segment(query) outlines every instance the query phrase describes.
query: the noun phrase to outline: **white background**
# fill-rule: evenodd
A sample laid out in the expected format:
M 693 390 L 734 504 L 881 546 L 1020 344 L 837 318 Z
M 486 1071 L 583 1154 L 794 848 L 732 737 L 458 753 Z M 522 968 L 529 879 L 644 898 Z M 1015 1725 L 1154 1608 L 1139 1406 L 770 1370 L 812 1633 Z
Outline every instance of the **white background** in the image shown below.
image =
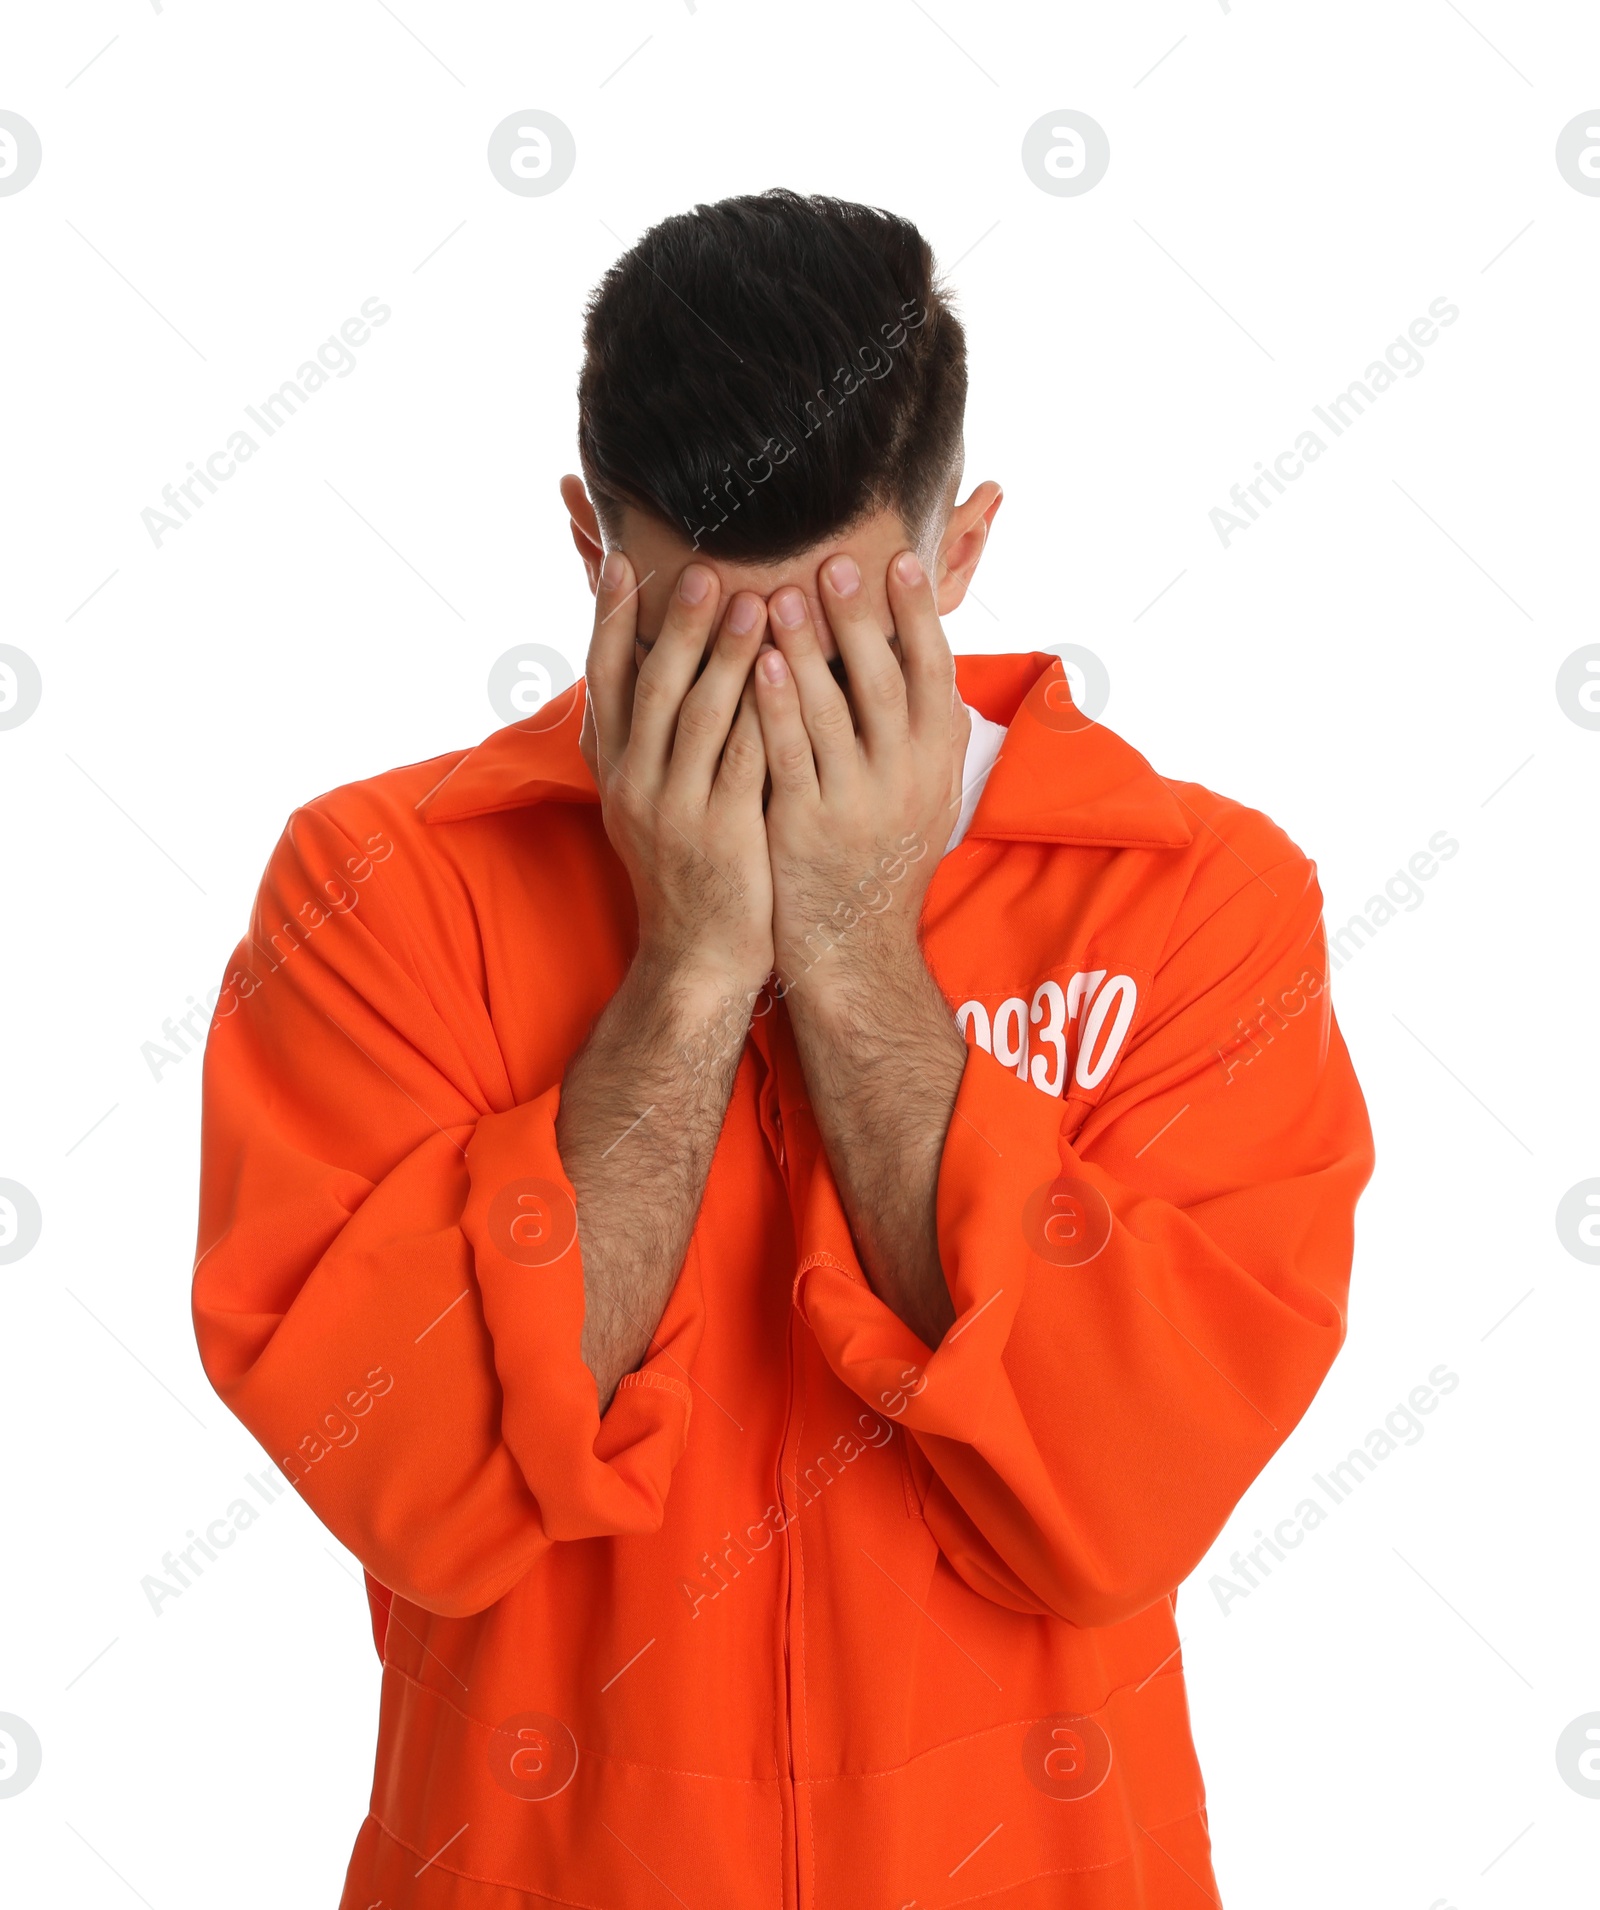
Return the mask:
M 1561 1781 L 1557 1736 L 1600 1703 L 1592 1465 L 1598 1270 L 1562 1248 L 1556 1203 L 1600 1168 L 1591 988 L 1600 740 L 1557 703 L 1558 665 L 1595 639 L 1597 198 L 1557 172 L 1557 132 L 1600 100 L 1600 15 L 1576 5 L 1176 0 L 1125 10 L 644 0 L 603 8 L 101 0 L 12 11 L 0 56 L 0 103 L 39 129 L 43 169 L 1 208 L 3 624 L 44 678 L 37 714 L 0 735 L 5 1003 L 0 1171 L 38 1196 L 43 1238 L 0 1273 L 5 1546 L 0 1711 L 26 1718 L 44 1745 L 38 1781 L 0 1804 L 0 1885 L 11 1902 L 164 1909 L 334 1904 L 369 1786 L 379 1670 L 353 1565 L 290 1494 L 157 1618 L 139 1581 L 237 1496 L 260 1451 L 208 1390 L 188 1325 L 200 1082 L 194 1055 L 153 1078 L 140 1047 L 215 983 L 290 808 L 331 786 L 474 741 L 496 726 L 485 678 L 505 649 L 537 639 L 581 665 L 590 613 L 555 488 L 572 466 L 581 300 L 611 259 L 652 221 L 695 202 L 780 183 L 877 202 L 915 217 L 952 273 L 972 345 L 968 478 L 998 478 L 1007 495 L 956 649 L 1087 645 L 1110 669 L 1109 722 L 1158 765 L 1266 809 L 1318 861 L 1331 923 L 1343 923 L 1441 829 L 1461 848 L 1338 974 L 1334 999 L 1372 1109 L 1380 1167 L 1361 1208 L 1348 1345 L 1318 1399 L 1179 1600 L 1194 1715 L 1227 1910 L 1528 1906 L 1592 1893 L 1600 1807 Z M 191 522 L 156 548 L 139 517 L 372 296 L 394 317 Z M 1223 1612 L 1207 1583 L 1443 1361 L 1460 1387 L 1267 1581 Z M 1461 316 L 1259 521 L 1225 548 L 1207 517 L 1439 297 Z M 489 130 L 528 106 L 558 114 L 578 142 L 574 176 L 547 198 L 508 194 L 485 163 Z M 1092 114 L 1110 136 L 1110 172 L 1083 197 L 1048 196 L 1021 168 L 1025 129 L 1063 106 Z

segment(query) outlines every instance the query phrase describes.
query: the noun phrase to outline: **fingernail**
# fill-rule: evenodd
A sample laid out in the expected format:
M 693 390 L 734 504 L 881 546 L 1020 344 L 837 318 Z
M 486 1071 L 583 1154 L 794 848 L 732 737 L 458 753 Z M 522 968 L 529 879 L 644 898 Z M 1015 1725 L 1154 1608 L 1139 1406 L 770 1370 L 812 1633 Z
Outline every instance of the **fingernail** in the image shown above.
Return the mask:
M 908 551 L 900 554 L 896 560 L 896 572 L 901 581 L 908 585 L 914 585 L 921 581 L 924 573 L 920 562 L 914 553 Z
M 858 589 L 860 581 L 859 571 L 854 560 L 846 555 L 831 560 L 827 567 L 829 581 L 836 593 L 841 596 L 851 596 Z
M 787 629 L 797 628 L 804 622 L 805 608 L 803 595 L 797 588 L 789 587 L 779 591 L 771 601 L 771 614 L 777 622 Z
M 622 554 L 618 551 L 612 550 L 605 558 L 601 572 L 601 581 L 607 589 L 615 589 L 620 585 L 625 571 L 625 563 Z
M 711 573 L 702 566 L 690 565 L 683 573 L 679 580 L 678 593 L 683 602 L 693 605 L 702 602 L 711 588 L 712 580 Z
M 755 626 L 760 614 L 760 600 L 749 593 L 739 593 L 730 608 L 727 621 L 730 629 L 737 634 L 746 634 Z
M 762 654 L 762 667 L 768 682 L 776 686 L 784 681 L 787 673 L 786 665 L 782 654 L 775 649 Z

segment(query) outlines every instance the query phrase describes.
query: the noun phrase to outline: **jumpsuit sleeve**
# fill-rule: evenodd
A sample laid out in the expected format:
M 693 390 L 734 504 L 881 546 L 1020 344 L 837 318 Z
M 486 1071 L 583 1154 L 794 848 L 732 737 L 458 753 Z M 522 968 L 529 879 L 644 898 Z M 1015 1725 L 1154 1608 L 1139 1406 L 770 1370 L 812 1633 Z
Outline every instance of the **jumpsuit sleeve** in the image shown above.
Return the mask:
M 574 1196 L 554 1138 L 560 1083 L 516 1101 L 488 1018 L 480 954 L 467 900 L 425 842 L 397 829 L 360 836 L 334 819 L 327 800 L 297 812 L 276 849 L 217 1001 L 205 1058 L 200 1222 L 192 1305 L 201 1358 L 213 1385 L 326 1524 L 381 1585 L 441 1615 L 470 1615 L 500 1599 L 554 1541 L 657 1530 L 673 1469 L 685 1446 L 691 1397 L 686 1378 L 704 1323 L 692 1253 L 645 1365 L 624 1379 L 604 1417 L 580 1348 L 585 1296 Z
M 937 1193 L 938 1249 L 957 1319 L 933 1353 L 873 1294 L 853 1250 L 830 1175 L 801 1252 L 795 1297 L 834 1371 L 866 1402 L 907 1429 L 925 1516 L 948 1562 L 970 1586 L 1001 1604 L 1090 1626 L 1115 1624 L 1174 1591 L 1209 1548 L 1245 1489 L 1302 1416 L 1343 1341 L 1356 1200 L 1373 1167 L 1365 1106 L 1330 1006 L 1320 895 L 1312 865 L 1298 857 L 1239 887 L 1161 960 L 1148 1010 L 1097 1102 L 1088 1109 L 1048 1097 L 972 1041 L 942 1154 Z

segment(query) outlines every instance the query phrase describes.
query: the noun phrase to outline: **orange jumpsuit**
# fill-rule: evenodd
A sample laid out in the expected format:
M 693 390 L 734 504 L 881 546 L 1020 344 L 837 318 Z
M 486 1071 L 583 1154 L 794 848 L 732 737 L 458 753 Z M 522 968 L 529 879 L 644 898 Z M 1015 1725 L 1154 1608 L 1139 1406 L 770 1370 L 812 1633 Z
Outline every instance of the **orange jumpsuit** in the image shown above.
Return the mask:
M 936 1227 L 957 1322 L 932 1354 L 870 1290 L 819 1141 L 783 1004 L 758 1000 L 692 1240 L 649 1356 L 602 1416 L 581 1349 L 583 1262 L 554 1125 L 564 1070 L 627 970 L 635 908 L 578 747 L 583 685 L 475 749 L 343 787 L 292 816 L 223 984 L 208 1046 L 195 1324 L 210 1378 L 325 1524 L 364 1563 L 384 1674 L 374 1793 L 350 1863 L 343 1910 L 800 1910 L 1200 1909 L 1217 1901 L 1174 1622 L 1175 1592 L 1312 1397 L 1343 1339 L 1355 1203 L 1373 1164 L 1367 1114 L 1331 1009 L 1315 869 L 1267 818 L 1196 786 L 1163 780 L 1129 745 L 1073 709 L 1058 661 L 1038 654 L 959 658 L 962 697 L 1009 731 L 968 833 L 934 873 L 921 916 L 926 959 L 965 1031 L 969 1053 L 939 1172 Z

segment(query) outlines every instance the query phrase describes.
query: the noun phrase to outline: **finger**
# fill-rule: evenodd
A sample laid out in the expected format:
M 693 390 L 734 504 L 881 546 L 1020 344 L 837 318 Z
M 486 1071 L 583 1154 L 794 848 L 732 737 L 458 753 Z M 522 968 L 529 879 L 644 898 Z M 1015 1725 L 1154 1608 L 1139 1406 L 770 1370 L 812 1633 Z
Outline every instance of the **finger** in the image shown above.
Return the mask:
M 637 670 L 629 743 L 630 761 L 638 774 L 658 780 L 665 775 L 681 706 L 703 658 L 716 618 L 720 588 L 716 573 L 704 564 L 690 563 L 682 573 L 670 599 L 659 635 Z
M 900 643 L 910 725 L 914 736 L 933 736 L 948 728 L 954 706 L 955 684 L 954 660 L 940 621 L 930 582 L 915 552 L 903 551 L 889 564 L 886 580 L 889 602 Z
M 829 668 L 806 597 L 797 587 L 789 586 L 778 590 L 768 602 L 772 642 L 782 653 L 794 679 L 802 717 L 813 751 L 819 785 L 826 790 L 831 782 L 856 769 L 859 761 L 859 746 L 847 700 Z
M 774 794 L 801 800 L 815 800 L 820 795 L 812 747 L 801 712 L 794 676 L 781 652 L 771 647 L 760 652 L 753 674 L 764 748 Z
M 704 669 L 685 696 L 678 714 L 668 781 L 706 801 L 766 625 L 767 603 L 758 593 L 741 590 L 730 599 Z
M 634 657 L 638 598 L 631 564 L 623 552 L 613 549 L 604 560 L 596 589 L 595 618 L 585 668 L 587 708 L 592 715 L 601 760 L 616 762 L 628 740 L 636 673 Z
M 824 609 L 835 635 L 849 680 L 861 735 L 869 755 L 903 743 L 908 732 L 905 678 L 873 611 L 855 559 L 842 554 L 827 560 L 820 569 L 819 584 Z
M 724 801 L 736 808 L 759 808 L 767 765 L 753 677 L 747 674 L 742 686 L 734 719 L 729 729 L 712 792 L 712 801 Z

